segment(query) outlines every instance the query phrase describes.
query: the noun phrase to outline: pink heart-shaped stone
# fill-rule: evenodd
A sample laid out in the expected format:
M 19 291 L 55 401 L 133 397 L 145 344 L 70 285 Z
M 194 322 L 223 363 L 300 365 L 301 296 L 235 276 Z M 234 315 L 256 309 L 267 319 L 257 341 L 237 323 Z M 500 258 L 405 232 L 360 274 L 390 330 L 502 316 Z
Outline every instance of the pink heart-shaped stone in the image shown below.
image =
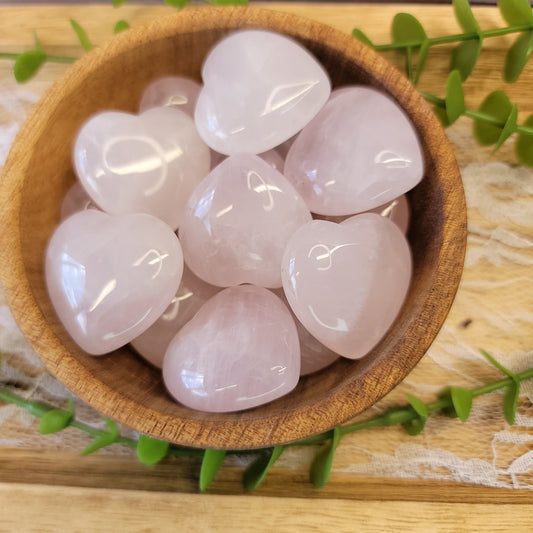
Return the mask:
M 222 289 L 206 283 L 197 277 L 185 266 L 181 282 L 178 291 L 167 308 L 157 320 L 144 332 L 129 344 L 145 359 L 155 366 L 161 369 L 164 356 L 170 342 L 178 332 L 196 313 L 205 302 Z
M 300 367 L 300 351 L 296 327 L 289 311 L 280 299 L 267 289 L 249 285 L 242 285 L 221 291 L 202 306 L 193 319 L 184 326 L 171 342 L 163 362 L 163 379 L 170 394 L 179 402 L 196 410 L 212 412 L 228 412 L 251 408 L 271 401 L 291 391 L 298 382 Z
M 179 226 L 188 197 L 197 184 L 206 176 L 210 168 L 210 151 L 200 138 L 191 117 L 177 109 L 169 107 L 150 108 L 139 116 L 115 111 L 99 113 L 90 118 L 81 128 L 76 139 L 73 152 L 75 169 L 82 184 L 95 203 L 110 214 L 147 213 L 162 219 L 174 230 Z
M 407 293 L 411 276 L 411 255 L 409 246 L 400 229 L 388 219 L 376 214 L 362 214 L 340 224 L 319 220 L 312 221 L 295 232 L 288 244 L 282 260 L 282 276 L 284 290 L 291 307 L 298 318 L 309 332 L 323 344 L 335 352 L 348 358 L 357 359 L 364 356 L 375 346 L 390 327 L 398 314 Z
M 281 260 L 285 246 L 293 232 L 311 219 L 310 213 L 302 199 L 283 175 L 258 156 L 247 154 L 239 154 L 229 157 L 220 164 L 202 181 L 191 195 L 179 234 L 186 263 L 195 274 L 208 283 L 223 287 L 249 283 L 269 288 L 281 287 Z
M 301 130 L 326 102 L 330 94 L 330 82 L 326 71 L 311 53 L 291 38 L 274 32 L 262 30 L 242 30 L 229 35 L 212 48 L 203 65 L 202 74 L 204 85 L 198 98 L 195 113 L 195 120 L 200 135 L 211 148 L 223 154 L 250 153 L 257 154 L 271 149 L 287 140 Z
M 328 102 L 306 127 L 300 133 L 292 145 L 285 159 L 284 174 L 300 193 L 313 213 L 337 216 L 361 213 L 386 203 L 410 190 L 422 179 L 424 172 L 424 157 L 415 129 L 403 109 L 387 95 L 373 88 L 364 86 L 353 86 L 334 91 Z
M 86 210 L 73 214 L 62 222 L 54 232 L 46 250 L 45 269 L 47 287 L 53 305 L 59 318 L 70 335 L 81 348 L 92 355 L 100 355 L 112 351 L 129 342 L 149 327 L 166 308 L 176 293 L 183 271 L 183 259 L 180 244 L 175 234 L 164 222 L 150 215 L 140 214 L 112 216 L 97 210 Z

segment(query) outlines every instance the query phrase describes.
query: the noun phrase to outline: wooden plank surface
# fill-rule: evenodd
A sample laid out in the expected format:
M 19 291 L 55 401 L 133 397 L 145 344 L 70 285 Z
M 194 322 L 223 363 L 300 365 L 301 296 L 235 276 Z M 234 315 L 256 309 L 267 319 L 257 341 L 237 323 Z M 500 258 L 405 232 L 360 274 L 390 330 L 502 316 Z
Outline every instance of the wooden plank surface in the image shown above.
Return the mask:
M 336 468 L 328 485 L 319 491 L 308 483 L 309 453 L 295 459 L 295 453 L 276 466 L 254 495 L 245 494 L 240 484 L 243 467 L 236 460 L 223 468 L 207 495 L 196 495 L 199 461 L 169 460 L 148 470 L 139 464 L 133 454 L 104 454 L 81 458 L 72 450 L 65 450 L 58 440 L 42 448 L 22 449 L 0 446 L 0 532 L 123 531 L 270 531 L 275 528 L 285 531 L 425 531 L 532 531 L 533 492 L 490 488 L 464 483 L 358 475 L 349 469 L 351 457 L 358 452 L 357 435 L 346 437 L 335 458 Z M 19 52 L 33 47 L 34 30 L 49 53 L 80 55 L 80 49 L 68 21 L 72 17 L 82 24 L 95 44 L 111 39 L 113 24 L 122 17 L 135 26 L 168 13 L 167 6 L 125 5 L 118 11 L 107 5 L 61 6 L 4 6 L 0 6 L 0 51 Z M 288 4 L 268 3 L 267 8 L 283 10 L 314 18 L 346 32 L 358 27 L 378 43 L 389 42 L 389 24 L 396 12 L 404 11 L 416 14 L 430 36 L 460 32 L 450 6 L 337 4 Z M 468 104 L 474 106 L 490 91 L 503 86 L 499 76 L 505 52 L 514 38 L 509 36 L 488 40 L 474 77 L 467 82 Z M 433 49 L 430 56 L 431 67 L 426 70 L 421 80 L 421 88 L 442 96 L 444 79 L 451 48 L 444 46 Z M 505 89 L 519 108 L 521 121 L 533 111 L 533 97 L 522 87 L 533 87 L 533 69 L 529 65 L 519 86 L 505 85 Z M 525 350 L 533 339 L 523 326 L 521 337 L 513 334 L 504 339 L 492 339 L 490 327 L 480 326 L 473 341 L 488 339 L 502 351 Z M 505 145 L 495 157 L 489 148 L 478 148 L 475 155 L 457 151 L 461 166 L 476 160 L 515 162 L 511 147 Z M 49 64 L 29 87 L 39 92 L 65 70 L 66 66 Z M 501 26 L 501 17 L 495 9 L 479 7 L 474 11 L 482 28 Z M 10 84 L 12 63 L 0 60 L 0 79 Z M 450 319 L 458 323 L 472 311 L 461 304 Z M 447 427 L 447 439 L 468 431 L 458 423 Z M 399 445 L 408 438 L 391 429 L 385 438 Z M 454 131 L 457 139 L 469 134 L 470 124 L 460 122 Z M 518 278 L 528 275 L 524 266 L 514 265 L 510 275 Z M 481 264 L 471 277 L 491 276 L 487 265 Z M 387 58 L 400 67 L 403 59 L 390 52 Z M 36 425 L 25 422 L 24 431 L 37 433 Z

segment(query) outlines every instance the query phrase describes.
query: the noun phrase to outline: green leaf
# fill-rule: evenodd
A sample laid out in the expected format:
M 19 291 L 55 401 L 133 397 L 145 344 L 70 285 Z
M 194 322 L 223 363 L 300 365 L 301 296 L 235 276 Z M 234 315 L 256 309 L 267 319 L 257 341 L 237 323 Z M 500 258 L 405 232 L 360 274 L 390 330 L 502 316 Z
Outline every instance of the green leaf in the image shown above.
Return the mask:
M 333 458 L 341 437 L 341 432 L 339 427 L 335 427 L 333 430 L 333 435 L 331 440 L 324 446 L 320 450 L 315 457 L 311 465 L 310 474 L 311 482 L 317 487 L 323 487 L 328 481 L 333 461 Z
M 533 31 L 527 31 L 518 37 L 508 51 L 505 60 L 503 76 L 504 81 L 511 83 L 515 82 L 522 72 L 533 50 Z
M 445 100 L 446 104 L 446 113 L 450 124 L 453 124 L 464 112 L 466 110 L 464 100 L 464 94 L 460 75 L 459 71 L 455 70 L 448 75 L 446 90 L 446 96 Z
M 511 425 L 514 423 L 518 398 L 520 391 L 520 380 L 517 375 L 505 367 L 495 359 L 486 351 L 481 349 L 480 351 L 490 363 L 509 377 L 512 381 L 508 387 L 504 397 L 503 408 L 506 421 Z
M 421 24 L 416 17 L 407 13 L 398 13 L 394 18 L 392 24 L 392 39 L 394 43 L 403 44 L 409 44 L 412 46 L 419 46 L 428 38 Z
M 166 4 L 167 4 L 173 7 L 180 9 L 184 8 L 191 0 L 164 0 Z
M 266 452 L 263 453 L 246 468 L 243 477 L 243 484 L 246 490 L 252 491 L 262 483 L 272 465 L 277 461 L 283 451 L 284 447 L 282 446 L 277 446 Z
M 474 16 L 468 0 L 454 0 L 452 1 L 456 19 L 465 33 L 475 32 L 479 32 L 480 28 Z
M 454 407 L 453 402 L 451 396 L 451 387 L 447 387 L 440 392 L 438 396 L 439 400 L 444 400 L 448 405 L 440 409 L 440 412 L 444 415 L 450 418 L 457 418 L 458 415 Z
M 205 492 L 205 491 L 214 479 L 220 468 L 226 456 L 226 450 L 206 449 L 203 457 L 199 480 L 199 487 L 201 492 Z
M 437 117 L 444 128 L 446 128 L 451 125 L 450 124 L 446 111 L 446 109 L 438 105 L 433 106 L 433 110 L 436 116 Z
M 366 45 L 373 48 L 374 46 L 370 39 L 360 30 L 356 28 L 354 28 L 351 34 L 352 36 Z
M 497 151 L 501 146 L 512 134 L 516 132 L 517 126 L 517 122 L 518 112 L 516 104 L 512 104 L 511 111 L 508 116 L 504 127 L 501 131 L 500 136 L 493 151 L 493 153 Z
M 421 400 L 415 396 L 408 393 L 406 395 L 409 403 L 413 408 L 418 415 L 424 418 L 428 418 L 428 412 L 426 404 Z
M 512 111 L 512 105 L 507 95 L 502 91 L 494 91 L 488 95 L 482 103 L 479 110 L 483 113 L 489 115 L 503 123 L 506 123 Z M 497 143 L 502 134 L 502 128 L 478 119 L 474 119 L 473 128 L 473 133 L 478 143 L 484 146 L 488 146 Z
M 472 406 L 473 398 L 472 394 L 470 390 L 459 387 L 451 387 L 450 394 L 455 412 L 461 421 L 464 422 L 467 420 L 470 414 Z
M 157 439 L 141 434 L 139 437 L 137 445 L 137 457 L 142 463 L 149 466 L 157 463 L 163 459 L 167 454 L 169 446 L 168 442 Z
M 82 47 L 85 51 L 89 51 L 93 48 L 93 44 L 90 41 L 84 29 L 74 19 L 70 19 L 71 26 L 76 34 L 80 43 Z
M 513 425 L 515 420 L 516 415 L 516 411 L 520 390 L 520 382 L 513 381 L 508 387 L 504 396 L 503 407 L 504 415 L 505 419 L 509 425 Z
M 29 80 L 34 76 L 45 61 L 46 61 L 47 57 L 46 53 L 41 50 L 31 50 L 21 54 L 16 60 L 14 66 L 14 75 L 17 82 L 22 83 Z
M 129 1 L 130 0 L 113 0 L 112 4 L 115 8 L 119 7 Z
M 407 422 L 404 422 L 402 425 L 409 435 L 414 436 L 420 434 L 423 430 L 426 424 L 427 418 L 419 416 Z
M 429 51 L 431 43 L 430 43 L 429 39 L 425 39 L 420 47 L 417 64 L 416 65 L 416 72 L 414 80 L 414 84 L 417 84 L 420 78 L 421 73 L 425 64 Z
M 34 34 L 35 51 L 36 50 L 44 52 L 44 50 L 43 46 L 38 37 L 37 34 Z
M 107 418 L 103 418 L 109 430 L 110 431 L 102 435 L 97 438 L 86 447 L 80 454 L 81 456 L 85 456 L 93 453 L 102 448 L 109 446 L 117 441 L 119 434 L 119 429 L 117 424 L 113 421 Z
M 472 72 L 476 64 L 482 49 L 482 43 L 481 39 L 477 39 L 473 40 L 464 41 L 455 47 L 452 53 L 450 65 L 450 70 L 458 70 L 462 81 L 465 81 Z
M 68 407 L 66 410 L 56 409 L 49 411 L 42 417 L 40 421 L 39 432 L 42 434 L 49 434 L 58 432 L 69 426 L 74 417 L 74 404 L 72 398 L 68 398 Z
M 509 25 L 519 25 L 531 23 L 533 22 L 533 15 L 531 6 L 528 0 L 498 0 L 497 3 L 499 9 L 503 17 Z
M 533 135 L 529 135 L 524 133 L 519 133 L 516 140 L 515 149 L 515 153 L 519 162 L 524 165 L 533 166 Z M 523 125 L 533 129 L 533 115 L 530 115 Z
M 125 30 L 130 28 L 130 26 L 127 21 L 123 20 L 118 20 L 114 27 L 114 34 L 117 34 Z

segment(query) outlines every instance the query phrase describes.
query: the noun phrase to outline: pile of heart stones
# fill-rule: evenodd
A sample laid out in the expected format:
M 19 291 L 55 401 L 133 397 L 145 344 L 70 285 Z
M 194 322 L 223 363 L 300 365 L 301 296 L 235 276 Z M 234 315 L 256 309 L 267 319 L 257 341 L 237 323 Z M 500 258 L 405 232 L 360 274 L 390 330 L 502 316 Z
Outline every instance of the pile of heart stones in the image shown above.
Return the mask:
M 189 79 L 170 77 L 156 80 L 144 91 L 138 115 L 106 110 L 89 118 L 81 128 L 73 146 L 73 159 L 78 181 L 67 194 L 62 205 L 62 220 L 48 244 L 45 266 L 47 289 L 59 318 L 74 341 L 90 355 L 103 355 L 129 343 L 148 362 L 162 369 L 164 384 L 173 398 L 189 408 L 211 412 L 239 411 L 269 402 L 293 390 L 301 375 L 321 370 L 341 356 L 358 360 L 376 345 L 397 317 L 409 287 L 412 269 L 410 249 L 405 235 L 409 215 L 405 193 L 422 179 L 425 164 L 419 140 L 406 114 L 391 97 L 363 84 L 332 89 L 326 71 L 308 50 L 286 36 L 263 30 L 241 30 L 221 39 L 207 55 L 202 68 L 203 86 Z

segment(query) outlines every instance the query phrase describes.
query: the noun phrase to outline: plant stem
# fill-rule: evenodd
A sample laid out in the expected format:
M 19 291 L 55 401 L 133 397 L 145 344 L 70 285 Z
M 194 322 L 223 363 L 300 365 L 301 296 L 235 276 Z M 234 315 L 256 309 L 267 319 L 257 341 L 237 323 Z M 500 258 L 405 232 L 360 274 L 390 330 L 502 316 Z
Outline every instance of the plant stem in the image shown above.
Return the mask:
M 51 62 L 69 64 L 74 63 L 78 58 L 74 57 L 59 55 L 50 55 L 46 54 L 46 62 Z M 0 59 L 5 59 L 16 60 L 23 54 L 21 53 L 0 52 Z
M 533 31 L 533 25 L 528 24 L 511 26 L 475 32 L 470 32 L 458 34 L 434 37 L 427 39 L 429 46 L 472 40 L 482 38 L 502 36 L 514 33 L 520 33 L 528 31 Z M 373 45 L 374 50 L 381 52 L 383 51 L 396 50 L 415 48 L 420 46 L 420 41 L 412 42 L 390 43 L 379 45 Z
M 491 115 L 475 110 L 468 108 L 466 108 L 463 114 L 475 120 L 479 120 L 493 125 L 502 128 L 505 126 L 505 122 Z M 446 104 L 445 99 L 424 91 L 420 91 L 420 93 L 427 101 L 444 109 L 446 108 Z M 517 125 L 516 130 L 514 130 L 518 133 L 533 136 L 533 127 L 529 127 L 521 125 Z

